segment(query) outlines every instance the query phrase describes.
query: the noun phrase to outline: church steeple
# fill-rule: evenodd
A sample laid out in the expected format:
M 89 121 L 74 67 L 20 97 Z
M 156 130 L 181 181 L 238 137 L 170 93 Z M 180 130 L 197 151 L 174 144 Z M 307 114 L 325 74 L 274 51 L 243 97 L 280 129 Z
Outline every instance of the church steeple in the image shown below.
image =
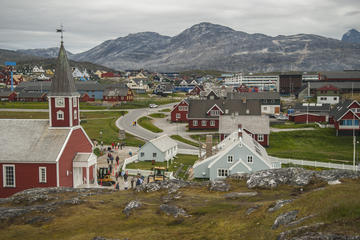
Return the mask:
M 50 92 L 48 93 L 49 107 L 50 127 L 71 127 L 79 125 L 80 121 L 79 116 L 79 100 L 80 94 L 77 92 L 69 63 L 64 46 L 62 37 L 61 39 L 61 44 L 56 64 L 55 75 L 52 81 L 51 86 Z M 63 30 L 61 27 L 61 33 Z

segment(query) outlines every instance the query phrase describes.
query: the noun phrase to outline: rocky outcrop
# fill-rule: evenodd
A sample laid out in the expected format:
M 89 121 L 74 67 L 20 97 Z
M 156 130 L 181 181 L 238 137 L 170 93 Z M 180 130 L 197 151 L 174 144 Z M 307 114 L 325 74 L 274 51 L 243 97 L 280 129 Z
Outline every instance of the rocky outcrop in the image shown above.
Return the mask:
M 134 200 L 133 200 L 129 202 L 125 207 L 123 211 L 124 214 L 128 217 L 129 217 L 131 213 L 134 209 L 139 208 L 142 206 L 142 203 L 138 201 Z
M 214 181 L 210 183 L 209 191 L 215 191 L 226 192 L 230 190 L 230 185 L 224 181 Z
M 260 207 L 260 205 L 256 205 L 253 207 L 251 207 L 247 209 L 246 214 L 246 215 L 250 215 L 251 214 L 255 211 Z
M 302 236 L 298 236 L 288 239 L 291 240 L 360 240 L 360 236 L 352 236 L 336 234 L 331 233 L 313 232 L 308 232 L 301 235 Z
M 223 196 L 227 199 L 236 199 L 246 197 L 250 197 L 255 196 L 259 193 L 255 192 L 233 192 L 226 194 Z
M 268 212 L 273 212 L 279 209 L 285 205 L 293 201 L 290 199 L 286 199 L 288 200 L 277 200 L 274 206 L 270 207 L 268 210 Z
M 303 226 L 289 230 L 285 231 L 281 233 L 280 234 L 277 238 L 277 240 L 287 240 L 291 239 L 291 236 L 300 235 L 306 232 L 313 231 L 314 231 L 325 225 L 325 224 L 321 222 L 322 223 L 316 223 L 311 225 Z
M 278 228 L 281 225 L 286 225 L 295 220 L 297 216 L 298 212 L 298 210 L 292 210 L 294 211 L 287 212 L 283 214 L 282 214 L 276 218 L 272 227 L 273 230 Z
M 343 42 L 354 43 L 360 43 L 360 32 L 355 29 L 351 29 L 342 36 L 342 40 Z
M 189 217 L 189 216 L 184 209 L 181 208 L 174 205 L 165 204 L 161 204 L 163 205 L 160 205 L 160 210 L 167 214 L 167 215 L 171 215 L 175 217 L 176 218 L 180 216 L 183 217 Z
M 146 184 L 138 186 L 136 189 L 137 192 L 142 192 L 140 191 L 147 192 L 152 192 L 167 189 L 170 194 L 175 193 L 181 188 L 185 187 L 196 186 L 208 186 L 209 182 L 208 181 L 200 182 L 191 182 L 182 180 L 174 179 L 170 179 L 172 180 L 167 180 L 163 181 L 153 182 Z
M 247 185 L 250 189 L 259 187 L 260 188 L 275 188 L 281 184 L 284 184 L 296 186 L 303 186 L 307 185 L 314 179 L 318 179 L 326 182 L 331 181 L 348 178 L 355 179 L 360 177 L 360 172 L 356 172 L 347 170 L 332 170 L 316 171 L 306 170 L 302 168 L 282 168 L 280 169 L 273 169 L 265 170 L 253 173 L 248 175 Z

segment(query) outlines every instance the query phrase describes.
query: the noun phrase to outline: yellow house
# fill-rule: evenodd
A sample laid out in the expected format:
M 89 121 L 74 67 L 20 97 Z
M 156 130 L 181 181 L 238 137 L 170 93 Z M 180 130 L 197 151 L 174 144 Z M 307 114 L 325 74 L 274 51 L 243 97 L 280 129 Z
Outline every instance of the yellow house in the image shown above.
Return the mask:
M 47 69 L 45 73 L 47 75 L 54 75 L 54 73 L 51 69 Z

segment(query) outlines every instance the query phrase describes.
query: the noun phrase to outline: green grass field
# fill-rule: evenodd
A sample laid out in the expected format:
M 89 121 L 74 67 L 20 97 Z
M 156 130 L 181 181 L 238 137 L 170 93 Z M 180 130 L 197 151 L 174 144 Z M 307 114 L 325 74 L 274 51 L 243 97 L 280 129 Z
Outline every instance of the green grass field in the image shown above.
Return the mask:
M 159 112 L 171 112 L 171 109 L 167 108 L 159 110 Z
M 138 119 L 137 124 L 138 124 L 142 127 L 148 130 L 156 133 L 163 132 L 163 130 L 155 126 L 152 122 L 153 119 L 148 117 L 142 117 Z
M 196 142 L 191 141 L 182 137 L 178 135 L 171 135 L 170 137 L 175 140 L 191 145 L 197 147 L 199 147 L 199 144 Z
M 186 177 L 185 175 L 185 171 L 194 164 L 197 159 L 198 161 L 198 156 L 194 155 L 181 154 L 177 154 L 176 157 L 173 162 L 169 162 L 169 166 L 168 171 L 172 171 L 175 173 L 180 166 L 183 165 L 182 169 L 178 177 L 182 178 Z M 130 169 L 134 169 L 151 170 L 154 166 L 167 167 L 167 162 L 156 162 L 153 166 L 151 161 L 140 161 L 140 162 L 128 164 L 126 168 Z
M 353 155 L 353 140 L 352 136 L 335 136 L 335 129 L 315 129 L 317 130 L 305 131 L 295 131 L 271 133 L 270 136 L 270 146 L 267 150 L 269 155 L 285 158 L 290 158 L 308 160 L 325 162 L 344 163 L 352 163 Z
M 19 109 L 48 109 L 48 102 L 0 102 L 0 108 Z M 110 107 L 95 105 L 100 103 L 88 103 L 80 102 L 80 109 L 89 110 L 96 110 L 107 109 Z
M 283 124 L 274 124 L 269 127 L 281 129 L 302 128 L 316 128 L 319 127 L 315 124 L 313 123 L 305 124 L 307 123 L 303 124 L 296 124 L 293 122 L 288 121 Z
M 168 116 L 162 113 L 153 113 L 148 115 L 151 117 L 154 118 L 166 118 L 164 117 Z

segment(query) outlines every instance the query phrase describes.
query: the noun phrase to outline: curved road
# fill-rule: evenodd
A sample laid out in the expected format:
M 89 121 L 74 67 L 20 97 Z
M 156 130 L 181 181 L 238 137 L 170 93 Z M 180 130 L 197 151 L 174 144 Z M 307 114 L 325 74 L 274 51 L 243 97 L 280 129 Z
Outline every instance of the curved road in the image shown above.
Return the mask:
M 172 108 L 172 106 L 176 103 L 170 103 L 172 104 L 161 105 L 161 107 L 152 109 L 148 108 L 142 109 L 138 109 L 126 110 L 129 112 L 124 116 L 120 117 L 116 122 L 116 126 L 119 128 L 124 130 L 129 133 L 138 137 L 146 140 L 150 140 L 164 134 L 164 133 L 167 134 L 166 130 L 163 131 L 165 132 L 159 133 L 155 133 L 143 128 L 142 127 L 138 125 L 136 126 L 132 126 L 133 121 L 134 121 L 143 116 L 146 116 L 152 113 L 157 112 L 161 109 L 168 108 Z M 193 146 L 192 146 L 178 141 L 177 140 L 179 149 L 184 149 L 197 150 L 197 148 Z M 169 132 L 168 134 L 171 135 Z

